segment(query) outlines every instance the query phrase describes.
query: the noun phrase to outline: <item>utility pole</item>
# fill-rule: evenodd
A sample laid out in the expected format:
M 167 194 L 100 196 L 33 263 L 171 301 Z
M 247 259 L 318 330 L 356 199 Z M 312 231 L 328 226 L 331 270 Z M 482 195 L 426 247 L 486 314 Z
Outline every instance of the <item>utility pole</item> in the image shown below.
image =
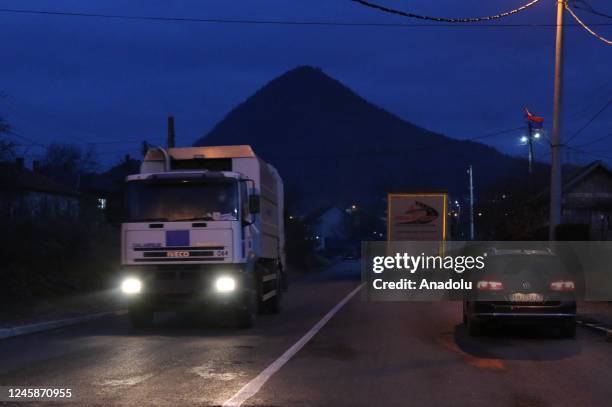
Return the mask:
M 528 125 L 528 132 L 527 139 L 528 145 L 528 168 L 529 176 L 531 177 L 533 170 L 534 151 L 533 142 L 533 130 L 531 122 L 529 120 Z
M 472 165 L 470 165 L 468 170 L 469 178 L 470 205 L 470 240 L 474 241 L 474 195 L 473 176 L 473 172 Z
M 549 230 L 549 240 L 554 240 L 555 236 L 555 228 L 561 221 L 562 178 L 561 153 L 561 122 L 562 100 L 563 74 L 563 24 L 564 2 L 561 0 L 557 0 L 557 7 L 556 32 L 556 48 L 555 67 L 554 88 L 553 111 L 553 121 L 551 143 L 552 156 L 551 161 L 550 207 Z
M 175 146 L 175 136 L 174 121 L 174 117 L 172 116 L 168 116 L 167 127 L 167 147 L 170 148 L 174 148 Z

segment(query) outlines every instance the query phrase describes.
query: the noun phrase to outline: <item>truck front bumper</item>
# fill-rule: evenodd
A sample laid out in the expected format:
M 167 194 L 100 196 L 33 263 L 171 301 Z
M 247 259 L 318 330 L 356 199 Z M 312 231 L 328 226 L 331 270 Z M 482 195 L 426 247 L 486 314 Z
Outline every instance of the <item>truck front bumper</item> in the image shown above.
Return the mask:
M 129 303 L 143 305 L 155 310 L 166 310 L 196 306 L 234 306 L 244 300 L 245 294 L 255 286 L 253 282 L 253 273 L 248 272 L 246 266 L 242 264 L 206 264 L 202 265 L 166 265 L 142 266 L 125 268 L 123 273 L 124 279 L 137 279 L 140 283 L 140 292 L 125 294 Z M 224 279 L 220 285 L 219 279 Z

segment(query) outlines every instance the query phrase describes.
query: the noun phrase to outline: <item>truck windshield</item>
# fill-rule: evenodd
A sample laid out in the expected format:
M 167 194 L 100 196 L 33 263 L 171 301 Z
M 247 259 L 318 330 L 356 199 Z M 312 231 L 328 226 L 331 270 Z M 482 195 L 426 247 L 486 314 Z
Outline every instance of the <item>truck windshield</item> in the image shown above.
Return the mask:
M 153 221 L 238 220 L 238 190 L 236 181 L 218 180 L 204 182 L 200 181 L 158 182 L 134 181 L 128 182 L 126 198 L 128 222 Z

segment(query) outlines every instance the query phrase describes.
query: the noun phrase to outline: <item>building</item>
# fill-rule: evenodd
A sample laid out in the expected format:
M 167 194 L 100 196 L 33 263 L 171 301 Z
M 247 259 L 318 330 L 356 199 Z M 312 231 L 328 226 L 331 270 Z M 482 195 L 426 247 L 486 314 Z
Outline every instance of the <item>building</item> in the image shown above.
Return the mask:
M 596 161 L 585 167 L 565 182 L 563 186 L 562 205 L 562 223 L 588 226 L 590 240 L 612 240 L 612 171 L 600 161 Z
M 307 215 L 303 220 L 310 238 L 315 241 L 315 250 L 320 251 L 342 251 L 348 245 L 347 226 L 347 216 L 345 212 L 338 208 L 333 206 L 324 206 Z
M 0 216 L 14 217 L 19 216 L 37 217 L 42 216 L 77 216 L 79 209 L 79 196 L 78 192 L 54 179 L 38 172 L 38 163 L 34 161 L 32 170 L 25 168 L 23 158 L 18 158 L 14 163 L 5 162 L 0 164 Z

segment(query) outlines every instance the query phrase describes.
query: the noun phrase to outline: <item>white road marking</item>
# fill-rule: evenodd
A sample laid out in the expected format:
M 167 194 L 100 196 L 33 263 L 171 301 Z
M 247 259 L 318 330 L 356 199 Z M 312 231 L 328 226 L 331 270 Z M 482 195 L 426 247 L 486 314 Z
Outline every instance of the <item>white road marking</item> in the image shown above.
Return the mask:
M 223 404 L 224 407 L 239 407 L 247 400 L 256 394 L 269 379 L 276 372 L 294 356 L 304 345 L 308 343 L 331 318 L 355 295 L 358 293 L 364 284 L 360 284 L 335 306 L 301 338 L 276 360 L 254 378 Z

